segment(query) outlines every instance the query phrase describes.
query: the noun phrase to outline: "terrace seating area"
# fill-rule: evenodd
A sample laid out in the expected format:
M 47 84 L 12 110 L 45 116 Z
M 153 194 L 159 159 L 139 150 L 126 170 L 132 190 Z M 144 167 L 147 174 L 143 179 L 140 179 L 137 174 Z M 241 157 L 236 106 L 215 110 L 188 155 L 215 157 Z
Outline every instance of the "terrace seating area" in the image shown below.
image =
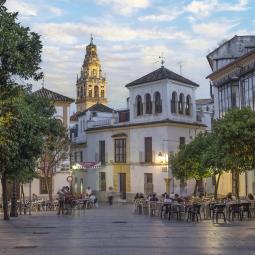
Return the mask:
M 248 198 L 236 199 L 232 197 L 231 199 L 225 198 L 216 200 L 210 197 L 204 197 L 200 198 L 194 197 L 188 197 L 182 198 L 177 195 L 171 197 L 164 193 L 159 199 L 154 192 L 154 195 L 146 197 L 146 198 L 141 194 L 135 197 L 134 202 L 134 212 L 137 214 L 142 214 L 147 215 L 150 217 L 159 217 L 163 220 L 176 221 L 199 222 L 205 220 L 212 220 L 213 223 L 225 223 L 233 221 L 239 221 L 255 219 L 255 201 Z
M 52 201 L 49 200 L 44 197 L 39 198 L 39 197 L 36 199 L 31 199 L 31 203 L 27 197 L 25 200 L 21 201 L 18 200 L 17 203 L 18 212 L 21 214 L 27 214 L 31 211 L 32 212 L 39 212 L 58 211 L 59 203 L 58 199 L 54 197 Z M 66 202 L 65 200 L 64 207 L 66 212 L 70 212 L 70 210 L 79 210 L 96 208 L 97 204 L 88 197 L 82 198 L 75 194 L 69 198 Z M 0 201 L 0 202 L 0 211 L 1 213 L 3 208 L 2 201 Z M 10 211 L 11 203 L 11 202 L 9 200 L 8 205 Z

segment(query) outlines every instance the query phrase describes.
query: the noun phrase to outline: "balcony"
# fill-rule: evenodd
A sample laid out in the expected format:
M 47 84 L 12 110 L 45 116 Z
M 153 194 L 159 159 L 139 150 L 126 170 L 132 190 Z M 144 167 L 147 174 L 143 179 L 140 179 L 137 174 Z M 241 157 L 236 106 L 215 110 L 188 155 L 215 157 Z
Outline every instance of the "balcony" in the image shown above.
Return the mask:
M 88 121 L 87 124 L 87 128 L 94 128 L 98 127 L 109 126 L 113 125 L 117 123 L 117 119 L 116 118 L 112 118 L 112 119 L 99 120 L 95 121 Z

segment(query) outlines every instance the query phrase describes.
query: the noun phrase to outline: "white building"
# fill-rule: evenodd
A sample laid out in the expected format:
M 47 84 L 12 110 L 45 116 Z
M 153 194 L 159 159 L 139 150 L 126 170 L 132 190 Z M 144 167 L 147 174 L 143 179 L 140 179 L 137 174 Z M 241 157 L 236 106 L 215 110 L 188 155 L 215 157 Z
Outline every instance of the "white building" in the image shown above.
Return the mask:
M 44 87 L 34 92 L 34 95 L 52 100 L 56 109 L 56 113 L 55 113 L 54 117 L 58 119 L 63 123 L 64 127 L 68 128 L 70 119 L 70 104 L 75 101 L 70 98 L 53 91 L 46 89 Z M 56 196 L 58 190 L 64 186 L 68 186 L 67 178 L 70 174 L 70 161 L 68 157 L 66 160 L 62 160 L 53 170 L 53 177 L 51 185 L 52 185 L 52 192 L 53 196 Z M 35 194 L 39 197 L 43 197 L 47 200 L 48 196 L 45 180 L 41 175 L 41 178 L 39 172 L 39 177 L 34 179 L 31 183 L 31 194 Z M 29 197 L 29 183 L 24 184 L 24 190 L 25 196 Z
M 212 98 L 209 98 L 205 99 L 197 99 L 196 102 L 197 122 L 201 122 L 207 126 L 206 130 L 209 132 L 211 132 L 212 128 L 212 123 L 214 116 L 214 101 Z
M 180 144 L 190 142 L 199 132 L 203 132 L 207 126 L 196 121 L 195 91 L 198 86 L 197 84 L 179 75 L 174 73 L 162 66 L 154 72 L 150 73 L 139 79 L 126 85 L 129 91 L 128 109 L 120 111 L 108 117 L 108 121 L 100 119 L 91 119 L 92 112 L 98 117 L 101 112 L 97 109 L 91 112 L 89 109 L 82 114 L 78 116 L 77 126 L 81 133 L 84 128 L 79 129 L 82 124 L 85 128 L 85 133 L 83 142 L 86 144 L 85 148 L 84 165 L 87 162 L 94 162 L 94 166 L 101 161 L 101 168 L 93 168 L 79 169 L 74 172 L 74 178 L 73 187 L 75 192 L 81 192 L 84 185 L 89 186 L 98 193 L 98 196 L 103 199 L 108 187 L 112 186 L 115 192 L 118 193 L 125 199 L 131 200 L 136 192 L 141 192 L 146 193 L 154 191 L 159 194 L 166 192 L 170 193 L 180 193 L 184 195 L 193 193 L 194 185 L 192 181 L 187 183 L 174 180 L 168 160 L 169 155 L 177 151 Z M 78 131 L 76 140 L 81 138 Z M 98 104 L 96 108 L 103 105 Z
M 213 72 L 208 77 L 212 82 L 214 90 L 214 99 L 215 119 L 222 118 L 227 111 L 233 107 L 244 107 L 249 106 L 255 111 L 255 36 L 236 36 L 227 41 L 212 52 L 208 54 L 207 59 Z M 240 195 L 243 196 L 249 193 L 255 193 L 255 171 L 250 172 L 240 176 Z M 225 174 L 221 180 L 219 189 L 220 193 L 227 194 L 225 193 L 235 191 L 234 187 L 235 183 L 232 179 L 231 174 Z

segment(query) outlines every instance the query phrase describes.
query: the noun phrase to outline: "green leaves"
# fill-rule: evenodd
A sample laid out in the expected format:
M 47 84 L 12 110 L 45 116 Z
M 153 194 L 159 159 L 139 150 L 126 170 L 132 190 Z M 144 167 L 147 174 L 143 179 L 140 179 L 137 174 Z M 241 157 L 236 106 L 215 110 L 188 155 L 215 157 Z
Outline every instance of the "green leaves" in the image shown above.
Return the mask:
M 8 81 L 10 82 L 14 76 L 18 76 L 25 79 L 33 79 L 37 80 L 43 77 L 40 71 L 40 67 L 42 46 L 39 35 L 33 32 L 27 27 L 22 26 L 21 24 L 17 22 L 17 17 L 18 13 L 13 13 L 9 12 L 4 6 L 5 1 L 1 0 L 0 3 L 0 85 L 4 85 Z

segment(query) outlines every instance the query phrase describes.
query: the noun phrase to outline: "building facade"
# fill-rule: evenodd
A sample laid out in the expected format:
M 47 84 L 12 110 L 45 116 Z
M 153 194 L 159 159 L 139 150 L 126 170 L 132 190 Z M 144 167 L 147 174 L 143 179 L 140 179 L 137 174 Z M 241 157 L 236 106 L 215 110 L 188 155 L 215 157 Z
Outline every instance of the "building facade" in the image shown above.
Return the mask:
M 44 87 L 34 92 L 35 96 L 46 98 L 53 102 L 56 110 L 54 117 L 62 122 L 64 127 L 68 129 L 69 125 L 70 117 L 70 106 L 74 101 L 73 99 L 65 96 L 56 92 L 49 90 Z M 51 182 L 52 188 L 52 192 L 54 198 L 57 194 L 58 190 L 64 186 L 68 186 L 67 178 L 70 174 L 70 160 L 68 157 L 65 159 L 60 161 L 54 169 L 52 169 L 53 173 L 53 177 Z M 38 178 L 33 179 L 31 183 L 31 190 L 32 194 L 35 194 L 40 197 L 45 197 L 43 198 L 48 199 L 48 194 L 46 186 L 45 178 L 41 176 L 38 170 Z M 29 196 L 29 188 L 30 184 L 24 184 L 24 190 L 25 196 Z
M 86 135 L 85 161 L 89 162 L 100 163 L 100 167 L 96 168 L 84 167 L 79 162 L 74 173 L 74 181 L 73 185 L 75 192 L 81 192 L 81 188 L 85 185 L 90 186 L 97 194 L 100 199 L 105 199 L 108 188 L 113 187 L 115 193 L 120 195 L 122 199 L 132 200 L 135 193 L 139 192 L 146 193 L 154 192 L 161 194 L 165 192 L 186 195 L 193 193 L 194 185 L 193 181 L 185 182 L 181 182 L 174 179 L 172 175 L 171 167 L 169 164 L 169 156 L 177 151 L 181 144 L 190 142 L 198 133 L 205 131 L 206 126 L 200 122 L 197 123 L 195 97 L 195 91 L 198 86 L 197 84 L 179 75 L 174 73 L 162 66 L 162 67 L 126 85 L 129 91 L 128 109 L 119 111 L 115 111 L 115 115 L 108 116 L 108 121 L 95 120 L 91 123 L 89 110 L 83 115 L 78 116 L 78 129 L 82 122 L 81 120 L 85 115 Z
M 236 36 L 231 39 L 220 46 L 207 56 L 208 61 L 213 72 L 208 77 L 212 83 L 214 91 L 214 100 L 215 118 L 218 119 L 223 117 L 228 110 L 234 107 L 249 107 L 253 110 L 255 110 L 255 36 Z M 240 175 L 240 195 L 244 196 L 250 193 L 255 193 L 255 172 L 253 171 Z M 230 174 L 225 174 L 222 179 L 220 185 L 220 189 L 222 193 L 232 192 L 233 186 L 235 185 Z
M 77 97 L 76 102 L 77 108 L 77 112 L 81 112 L 87 109 L 97 103 L 97 102 L 103 104 L 107 104 L 106 93 L 106 80 L 102 72 L 100 61 L 97 54 L 97 50 L 96 46 L 93 42 L 93 37 L 91 37 L 90 43 L 86 48 L 86 53 L 83 64 L 81 70 L 80 75 L 77 75 L 76 87 Z

